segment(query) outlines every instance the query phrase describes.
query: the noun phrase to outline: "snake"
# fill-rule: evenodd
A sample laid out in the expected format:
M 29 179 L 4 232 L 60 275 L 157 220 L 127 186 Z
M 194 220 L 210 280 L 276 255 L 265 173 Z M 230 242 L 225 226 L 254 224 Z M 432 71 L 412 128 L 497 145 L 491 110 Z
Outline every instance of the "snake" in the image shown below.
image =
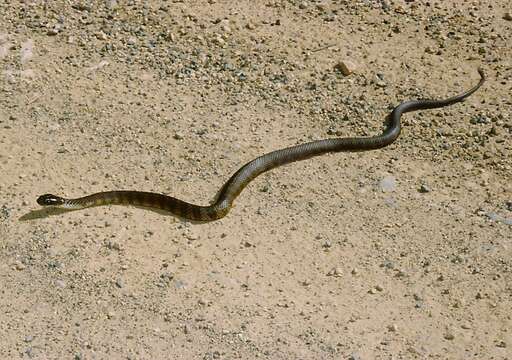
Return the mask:
M 203 222 L 217 220 L 226 216 L 233 206 L 235 200 L 245 187 L 254 179 L 261 174 L 275 168 L 291 163 L 308 159 L 328 153 L 365 151 L 379 149 L 390 145 L 398 138 L 401 131 L 400 121 L 402 114 L 419 110 L 440 108 L 461 102 L 478 90 L 485 81 L 485 75 L 482 69 L 478 68 L 480 79 L 475 86 L 457 95 L 444 99 L 433 100 L 429 99 L 403 101 L 391 111 L 387 118 L 387 126 L 381 134 L 367 137 L 353 137 L 331 138 L 304 143 L 270 152 L 253 159 L 237 170 L 221 188 L 213 202 L 207 206 L 196 205 L 167 195 L 151 192 L 127 190 L 121 190 L 100 192 L 77 198 L 70 199 L 51 194 L 45 194 L 38 197 L 37 203 L 42 206 L 48 206 L 71 210 L 76 210 L 94 206 L 111 205 L 128 205 L 161 210 L 187 220 Z

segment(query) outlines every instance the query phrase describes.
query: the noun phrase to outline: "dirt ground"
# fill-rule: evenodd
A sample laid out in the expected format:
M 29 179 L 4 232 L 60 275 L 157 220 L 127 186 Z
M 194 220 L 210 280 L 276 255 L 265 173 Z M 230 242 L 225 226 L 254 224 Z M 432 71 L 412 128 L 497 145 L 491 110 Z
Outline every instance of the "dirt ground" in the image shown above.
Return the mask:
M 0 359 L 14 359 L 512 359 L 512 7 L 508 0 L 470 1 L 359 0 L 349 1 L 275 0 L 253 1 L 25 1 L 0 1 Z M 266 152 L 315 139 L 342 136 L 367 136 L 381 132 L 389 110 L 403 100 L 448 97 L 476 84 L 480 65 L 489 78 L 480 90 L 463 103 L 440 109 L 405 114 L 400 139 L 385 149 L 368 152 L 331 154 L 285 166 L 259 176 L 243 191 L 228 216 L 212 223 L 194 223 L 143 208 L 109 206 L 64 213 L 39 207 L 35 199 L 44 192 L 74 197 L 105 190 L 128 189 L 160 192 L 207 205 L 230 175 L 246 162 Z M 349 76 L 342 75 L 342 62 L 354 70 Z

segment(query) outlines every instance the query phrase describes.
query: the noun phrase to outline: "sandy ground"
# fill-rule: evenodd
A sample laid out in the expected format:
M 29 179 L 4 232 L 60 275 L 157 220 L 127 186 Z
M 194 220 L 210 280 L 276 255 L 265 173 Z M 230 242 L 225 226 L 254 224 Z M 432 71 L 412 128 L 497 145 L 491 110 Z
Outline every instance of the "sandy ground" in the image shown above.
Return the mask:
M 0 359 L 512 359 L 512 20 L 509 1 L 277 1 L 0 1 Z M 380 151 L 328 155 L 286 166 L 260 176 L 243 192 L 226 219 L 198 225 L 168 215 L 133 207 L 111 206 L 64 213 L 42 210 L 34 199 L 47 192 L 73 197 L 104 190 L 131 189 L 161 192 L 201 204 L 210 202 L 219 188 L 240 165 L 265 152 L 318 138 L 379 134 L 390 108 L 407 99 L 447 97 L 478 82 L 477 66 L 482 66 L 489 78 L 482 89 L 462 104 L 404 115 L 402 136 L 392 145 Z M 356 71 L 345 77 L 340 71 L 340 62 L 353 63 Z

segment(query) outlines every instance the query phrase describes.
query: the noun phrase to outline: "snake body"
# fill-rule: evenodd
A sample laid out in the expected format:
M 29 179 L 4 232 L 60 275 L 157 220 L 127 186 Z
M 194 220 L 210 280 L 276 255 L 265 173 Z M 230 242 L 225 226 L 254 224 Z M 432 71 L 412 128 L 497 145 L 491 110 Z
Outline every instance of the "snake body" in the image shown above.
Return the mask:
M 436 100 L 414 100 L 402 102 L 394 108 L 388 118 L 389 124 L 382 134 L 370 137 L 352 137 L 327 139 L 309 142 L 270 152 L 254 159 L 243 166 L 233 174 L 220 190 L 215 202 L 208 206 L 195 205 L 173 197 L 157 193 L 138 191 L 115 191 L 101 192 L 74 199 L 68 199 L 50 194 L 41 195 L 36 202 L 43 206 L 53 206 L 68 209 L 80 209 L 95 206 L 115 204 L 130 205 L 154 208 L 166 211 L 182 218 L 198 221 L 210 221 L 220 219 L 228 213 L 232 206 L 234 201 L 244 188 L 255 178 L 262 173 L 283 165 L 332 152 L 341 152 L 364 151 L 382 148 L 394 142 L 401 132 L 400 119 L 402 114 L 413 111 L 445 107 L 462 101 L 478 90 L 485 80 L 485 76 L 482 70 L 478 69 L 480 79 L 477 85 L 462 93 L 446 99 Z

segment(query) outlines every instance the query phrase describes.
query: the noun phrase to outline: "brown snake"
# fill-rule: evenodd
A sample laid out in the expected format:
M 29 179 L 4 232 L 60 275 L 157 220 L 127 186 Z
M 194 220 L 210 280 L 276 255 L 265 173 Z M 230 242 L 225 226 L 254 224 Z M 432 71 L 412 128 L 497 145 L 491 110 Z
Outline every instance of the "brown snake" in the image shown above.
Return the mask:
M 232 206 L 234 201 L 244 188 L 257 176 L 267 171 L 280 166 L 331 152 L 354 151 L 364 151 L 382 148 L 394 142 L 400 134 L 400 118 L 403 113 L 419 110 L 444 107 L 462 101 L 478 90 L 485 80 L 485 76 L 482 70 L 478 69 L 480 80 L 474 87 L 462 93 L 446 99 L 438 100 L 418 100 L 406 101 L 396 106 L 388 117 L 389 123 L 386 129 L 382 134 L 370 137 L 356 137 L 325 139 L 297 145 L 271 152 L 258 157 L 241 167 L 223 186 L 219 192 L 216 201 L 208 206 L 201 206 L 189 203 L 173 197 L 157 193 L 137 191 L 115 191 L 101 192 L 74 199 L 68 199 L 50 194 L 41 195 L 36 202 L 43 206 L 53 206 L 68 209 L 80 209 L 93 206 L 116 204 L 131 205 L 160 209 L 186 219 L 200 221 L 210 221 L 222 218 L 228 213 Z

